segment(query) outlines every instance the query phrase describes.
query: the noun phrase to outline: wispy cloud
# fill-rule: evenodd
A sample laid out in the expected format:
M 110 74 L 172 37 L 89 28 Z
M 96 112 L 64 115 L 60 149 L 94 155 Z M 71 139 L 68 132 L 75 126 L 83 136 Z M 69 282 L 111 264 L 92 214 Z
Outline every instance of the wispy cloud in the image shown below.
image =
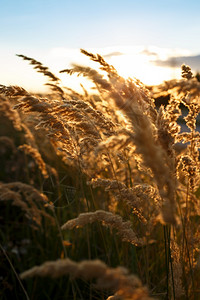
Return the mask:
M 167 67 L 176 68 L 181 66 L 183 64 L 189 65 L 194 71 L 199 71 L 200 69 L 200 55 L 194 55 L 190 56 L 172 56 L 165 60 L 159 60 L 159 59 L 154 61 L 154 64 L 158 65 L 156 66 Z
M 124 53 L 117 51 L 113 52 L 112 52 L 104 55 L 104 58 L 110 58 L 114 56 L 119 56 L 124 55 Z
M 158 56 L 158 52 L 154 51 L 149 50 L 151 49 L 146 48 L 140 52 L 140 54 L 150 56 L 156 56 L 157 57 Z

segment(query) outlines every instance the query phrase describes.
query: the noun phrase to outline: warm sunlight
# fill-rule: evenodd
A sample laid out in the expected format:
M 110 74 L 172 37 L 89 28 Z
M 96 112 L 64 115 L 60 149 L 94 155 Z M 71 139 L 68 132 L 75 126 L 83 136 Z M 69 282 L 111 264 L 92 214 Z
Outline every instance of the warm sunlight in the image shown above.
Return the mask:
M 180 67 L 181 64 L 174 66 L 170 61 L 171 56 L 178 57 L 189 54 L 183 49 L 172 49 L 155 47 L 151 46 L 148 47 L 142 46 L 119 46 L 100 48 L 94 48 L 84 49 L 90 52 L 100 54 L 107 62 L 115 67 L 120 75 L 126 78 L 130 77 L 138 79 L 146 85 L 154 85 L 159 84 L 166 80 L 170 80 L 174 78 L 180 78 L 181 74 Z M 64 68 L 72 68 L 73 63 L 86 66 L 88 65 L 93 68 L 98 69 L 98 65 L 90 61 L 89 58 L 80 53 L 80 49 L 66 48 L 53 48 L 45 58 L 46 62 L 55 73 Z M 85 78 L 81 77 L 76 78 L 76 75 L 70 76 L 65 73 L 59 75 L 64 86 L 70 87 L 80 92 L 83 88 L 80 88 L 80 82 L 85 88 L 89 88 L 94 85 Z
M 180 67 L 183 62 L 193 59 L 197 70 L 199 65 L 198 62 L 198 56 L 191 56 L 191 53 L 184 49 L 179 49 L 165 48 L 150 46 L 126 46 L 119 45 L 119 46 L 92 48 L 86 48 L 87 51 L 100 54 L 107 62 L 115 67 L 120 75 L 126 78 L 130 77 L 139 79 L 142 82 L 147 85 L 152 85 L 159 84 L 165 80 L 170 80 L 176 78 L 180 78 L 181 74 Z M 81 92 L 80 83 L 82 83 L 86 89 L 87 88 L 92 85 L 82 76 L 75 80 L 74 80 L 76 76 L 70 76 L 66 74 L 59 74 L 59 71 L 66 68 L 71 68 L 73 63 L 80 65 L 88 65 L 97 69 L 97 65 L 89 60 L 89 58 L 80 53 L 80 48 L 54 47 L 45 52 L 39 50 L 35 55 L 35 59 L 41 61 L 44 65 L 49 66 L 50 70 L 62 79 L 62 82 L 64 86 L 72 88 Z M 42 74 L 36 73 L 28 63 L 23 61 L 11 51 L 7 52 L 2 52 L 2 57 L 8 56 L 8 61 L 2 60 L 1 66 L 2 76 L 0 73 L 0 79 L 1 83 L 8 85 L 12 84 L 22 86 L 28 90 L 40 92 L 47 92 L 48 90 L 46 86 L 44 86 L 46 80 Z M 15 52 L 23 54 L 33 57 L 32 52 L 19 50 Z M 177 65 L 173 65 L 175 61 Z
M 129 54 L 125 55 L 127 54 L 119 56 L 113 57 L 110 59 L 110 63 L 111 63 L 115 66 L 119 73 L 121 75 L 126 78 L 129 77 L 135 77 L 147 85 L 152 85 L 159 84 L 165 80 L 169 80 L 178 76 L 180 76 L 180 68 L 177 69 L 168 67 L 163 67 L 155 65 L 154 61 L 151 56 L 150 56 L 143 54 L 137 54 L 133 55 Z

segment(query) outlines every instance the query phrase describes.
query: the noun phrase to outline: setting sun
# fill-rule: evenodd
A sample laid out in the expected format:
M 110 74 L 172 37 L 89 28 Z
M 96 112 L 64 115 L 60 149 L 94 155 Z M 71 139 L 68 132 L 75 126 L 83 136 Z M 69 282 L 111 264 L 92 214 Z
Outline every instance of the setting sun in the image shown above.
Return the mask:
M 140 80 L 145 84 L 150 85 L 160 84 L 162 81 L 171 79 L 172 77 L 172 71 L 170 68 L 166 68 L 155 66 L 150 60 L 148 56 L 146 55 L 139 54 L 135 55 L 124 55 L 117 57 L 115 57 L 109 61 L 116 67 L 116 68 L 119 72 L 119 74 L 126 78 L 129 77 L 135 77 Z
M 174 65 L 172 60 L 171 62 L 170 60 L 172 56 L 175 62 L 176 58 L 185 55 L 189 55 L 188 51 L 181 49 L 171 49 L 155 47 L 149 47 L 139 46 L 135 47 L 127 46 L 128 47 L 122 46 L 120 47 L 112 48 L 110 54 L 107 53 L 109 49 L 102 49 L 103 55 L 106 59 L 108 58 L 109 63 L 113 65 L 118 71 L 120 75 L 126 78 L 131 77 L 131 78 L 135 77 L 147 85 L 152 85 L 159 84 L 164 81 L 169 80 L 176 78 L 180 78 L 181 74 L 180 69 L 181 63 Z

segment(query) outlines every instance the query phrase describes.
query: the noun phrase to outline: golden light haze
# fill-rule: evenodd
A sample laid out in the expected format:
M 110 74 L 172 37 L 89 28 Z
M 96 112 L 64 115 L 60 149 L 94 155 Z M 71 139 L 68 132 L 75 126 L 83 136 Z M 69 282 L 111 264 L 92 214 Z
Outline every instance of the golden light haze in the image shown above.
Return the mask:
M 93 53 L 98 53 L 103 56 L 108 63 L 113 65 L 123 77 L 135 77 L 147 85 L 154 85 L 159 84 L 165 80 L 169 80 L 173 78 L 180 78 L 181 75 L 180 66 L 175 68 L 171 66 L 159 66 L 156 62 L 160 60 L 164 61 L 173 56 L 189 55 L 190 54 L 187 50 L 179 49 L 169 49 L 150 46 L 116 46 L 114 47 L 84 49 Z M 96 64 L 80 53 L 80 49 L 76 48 L 52 48 L 47 53 L 43 52 L 26 51 L 32 53 L 16 53 L 17 54 L 23 54 L 33 58 L 39 61 L 46 66 L 62 80 L 62 85 L 81 91 L 80 84 L 83 84 L 87 88 L 93 86 L 84 77 L 76 78 L 72 76 L 64 74 L 59 74 L 59 71 L 71 67 L 73 63 L 81 65 L 88 65 L 92 67 L 97 68 Z M 1 56 L 1 68 L 0 83 L 6 85 L 19 85 L 30 91 L 39 92 L 48 92 L 48 88 L 44 84 L 47 82 L 43 75 L 38 73 L 26 62 L 15 56 L 15 54 L 11 51 Z

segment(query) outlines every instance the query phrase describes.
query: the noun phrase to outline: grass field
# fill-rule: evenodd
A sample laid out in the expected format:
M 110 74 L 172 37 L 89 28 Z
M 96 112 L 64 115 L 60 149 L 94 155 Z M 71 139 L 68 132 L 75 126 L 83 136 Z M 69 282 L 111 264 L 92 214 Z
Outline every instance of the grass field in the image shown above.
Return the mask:
M 88 91 L 83 87 L 82 95 L 69 88 L 63 87 L 58 77 L 36 60 L 22 55 L 18 55 L 30 63 L 37 71 L 44 74 L 48 79 L 47 83 L 52 92 L 47 95 L 31 94 L 22 87 L 0 85 L 0 217 L 0 299 L 54 299 L 107 299 L 111 300 L 128 299 L 142 300 L 153 299 L 200 299 L 200 206 L 199 202 L 200 192 L 199 160 L 200 134 L 196 127 L 200 110 L 199 96 L 200 92 L 200 85 L 188 66 L 182 66 L 182 79 L 169 81 L 158 86 L 146 87 L 138 80 L 130 78 L 126 80 L 118 75 L 117 71 L 100 56 L 81 50 L 83 54 L 100 65 L 98 70 L 83 66 L 74 65 L 72 69 L 60 72 L 87 77 L 93 84 L 95 89 Z M 160 105 L 160 99 L 167 100 L 164 105 Z

